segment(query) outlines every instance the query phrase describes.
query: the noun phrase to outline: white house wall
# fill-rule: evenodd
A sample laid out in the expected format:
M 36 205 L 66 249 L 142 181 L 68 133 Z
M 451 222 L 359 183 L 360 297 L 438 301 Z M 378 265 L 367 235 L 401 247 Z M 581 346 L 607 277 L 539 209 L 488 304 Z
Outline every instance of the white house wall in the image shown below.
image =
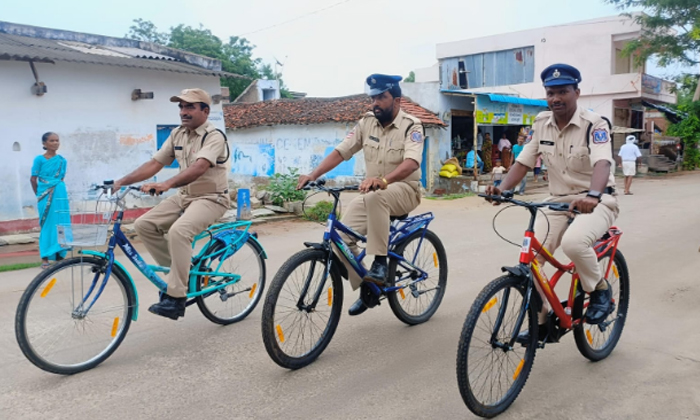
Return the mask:
M 3 123 L 0 127 L 0 180 L 0 221 L 36 218 L 36 200 L 29 182 L 33 159 L 42 152 L 41 137 L 44 132 L 51 131 L 58 133 L 61 140 L 60 154 L 68 160 L 66 183 L 69 191 L 78 193 L 86 190 L 90 184 L 120 177 L 150 159 L 157 148 L 157 125 L 179 125 L 178 105 L 169 102 L 169 98 L 185 88 L 200 87 L 215 95 L 220 92 L 219 78 L 157 71 L 75 63 L 36 64 L 40 80 L 46 84 L 48 92 L 42 97 L 33 96 L 29 90 L 35 81 L 27 62 L 0 61 L 0 88 L 4 99 L 0 108 Z M 222 106 L 212 105 L 210 120 L 219 128 L 224 129 Z M 133 89 L 154 93 L 154 99 L 131 101 L 131 93 Z M 158 180 L 166 179 L 176 173 L 178 169 L 166 169 L 157 176 Z
M 355 125 L 354 123 L 325 123 L 312 125 L 284 125 L 237 130 L 229 130 L 227 134 L 232 147 L 232 180 L 237 184 L 243 186 L 251 184 L 256 178 L 270 178 L 274 173 L 288 174 L 294 168 L 301 174 L 310 173 L 325 157 L 329 155 Z M 445 134 L 449 131 L 430 127 L 426 131 L 429 161 L 421 164 L 427 166 L 427 189 L 432 190 L 433 181 L 438 175 Z M 351 160 L 342 163 L 335 169 L 324 177 L 341 183 L 355 183 L 365 179 L 366 171 L 363 152 L 359 151 Z M 445 150 L 443 155 L 450 154 L 449 150 Z M 449 134 L 447 144 L 449 149 Z
M 227 134 L 231 144 L 232 178 L 236 183 L 243 184 L 250 183 L 254 177 L 269 177 L 276 173 L 288 174 L 294 168 L 301 174 L 309 173 L 344 139 L 349 131 L 354 127 L 354 123 L 326 123 L 311 125 L 283 125 L 236 130 L 229 130 Z M 350 160 L 344 162 L 325 177 L 342 182 L 352 182 L 363 178 L 366 172 L 363 155 L 361 151 Z

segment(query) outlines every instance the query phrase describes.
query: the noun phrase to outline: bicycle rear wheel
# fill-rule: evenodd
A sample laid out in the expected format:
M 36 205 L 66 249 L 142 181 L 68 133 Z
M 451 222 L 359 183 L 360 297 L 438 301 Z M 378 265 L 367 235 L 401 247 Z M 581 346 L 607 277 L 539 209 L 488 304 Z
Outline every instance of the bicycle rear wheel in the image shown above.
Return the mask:
M 592 325 L 584 323 L 578 326 L 574 330 L 575 341 L 578 349 L 582 355 L 592 361 L 598 361 L 608 357 L 619 341 L 626 319 L 629 303 L 629 289 L 630 285 L 628 268 L 621 252 L 617 249 L 607 278 L 612 289 L 614 302 L 616 306 L 614 311 L 609 315 L 603 323 L 596 325 Z M 606 272 L 612 253 L 612 249 L 598 259 L 602 274 Z M 578 307 L 582 308 L 588 298 L 588 294 L 580 293 Z
M 395 252 L 428 274 L 428 278 L 397 291 L 388 293 L 387 298 L 393 313 L 400 320 L 409 325 L 419 324 L 428 321 L 437 310 L 445 293 L 448 272 L 446 252 L 443 245 L 437 235 L 429 230 L 425 230 L 425 236 L 421 230 L 412 234 L 399 244 Z M 402 267 L 396 259 L 390 259 L 388 277 L 394 285 L 396 281 L 410 273 L 409 269 Z
M 340 277 L 333 269 L 322 285 L 322 281 L 326 266 L 327 253 L 321 250 L 308 249 L 297 253 L 284 263 L 272 281 L 263 306 L 262 325 L 262 333 L 266 351 L 275 363 L 289 369 L 299 369 L 313 362 L 324 350 L 330 342 L 340 319 L 343 297 L 343 287 Z M 315 307 L 311 308 L 306 306 L 311 304 L 318 289 L 321 288 L 320 298 Z M 301 296 L 306 288 L 306 294 Z
M 537 346 L 537 315 L 533 306 L 528 304 L 520 330 L 515 332 L 517 334 L 528 329 L 532 332 L 526 348 L 515 342 L 511 349 L 507 345 L 511 338 L 523 306 L 525 291 L 523 280 L 512 276 L 503 276 L 489 283 L 481 292 L 474 302 L 464 324 L 459 343 L 457 361 L 457 374 L 459 389 L 465 404 L 475 414 L 482 417 L 491 418 L 505 411 L 517 397 L 527 381 L 534 359 Z
M 131 283 L 123 272 L 115 265 L 108 281 L 104 284 L 104 273 L 107 263 L 104 259 L 92 257 L 79 257 L 65 260 L 38 275 L 29 285 L 20 299 L 15 320 L 16 338 L 23 353 L 34 365 L 46 371 L 59 374 L 73 374 L 93 368 L 108 358 L 122 342 L 130 326 L 135 298 Z M 99 293 L 99 297 L 91 308 L 87 310 L 93 299 Z
M 217 271 L 219 272 L 237 274 L 241 276 L 239 281 L 209 294 L 198 296 L 195 301 L 203 315 L 212 322 L 224 325 L 231 324 L 243 320 L 252 312 L 258 303 L 263 293 L 265 285 L 266 270 L 262 247 L 251 237 L 233 254 L 225 259 Z M 216 283 L 224 283 L 231 280 L 227 277 L 218 277 L 213 276 L 201 276 L 198 280 L 198 290 Z M 210 252 L 214 253 L 227 246 L 218 242 Z M 212 270 L 217 269 L 219 262 L 216 256 L 209 266 Z M 201 272 L 206 269 L 208 262 L 204 261 L 200 267 Z

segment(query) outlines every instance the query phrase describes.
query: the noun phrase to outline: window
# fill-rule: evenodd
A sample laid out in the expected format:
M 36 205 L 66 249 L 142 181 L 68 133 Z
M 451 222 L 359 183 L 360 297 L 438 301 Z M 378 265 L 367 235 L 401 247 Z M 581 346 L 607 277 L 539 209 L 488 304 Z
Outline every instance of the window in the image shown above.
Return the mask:
M 626 74 L 643 72 L 643 68 L 641 68 L 635 64 L 635 56 L 631 55 L 627 55 L 623 53 L 625 47 L 629 41 L 625 40 L 620 40 L 612 42 L 613 59 L 612 74 Z
M 468 89 L 469 87 L 468 83 L 467 74 L 468 73 L 465 68 L 465 64 L 463 60 L 458 61 L 459 84 L 460 88 L 464 89 Z
M 178 125 L 157 125 L 157 150 L 161 150 L 160 149 L 170 135 L 171 131 L 179 127 Z M 180 167 L 176 159 L 171 164 L 166 167 L 170 168 L 176 168 Z
M 262 89 L 263 97 L 263 101 L 271 100 L 275 99 L 275 90 L 273 89 Z
M 446 59 L 441 62 L 441 88 L 449 90 L 502 86 L 534 82 L 534 46 L 520 48 L 476 54 L 455 58 Z

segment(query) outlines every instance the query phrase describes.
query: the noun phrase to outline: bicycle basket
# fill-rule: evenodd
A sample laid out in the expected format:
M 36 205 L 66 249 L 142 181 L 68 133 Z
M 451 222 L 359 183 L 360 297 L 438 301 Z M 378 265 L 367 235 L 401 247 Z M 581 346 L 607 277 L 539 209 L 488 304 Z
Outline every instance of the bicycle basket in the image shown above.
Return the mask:
M 106 243 L 109 229 L 117 204 L 107 196 L 103 194 L 86 194 L 69 194 L 69 199 L 58 199 L 56 203 L 59 220 L 57 224 L 58 242 L 62 247 L 90 247 L 103 245 Z

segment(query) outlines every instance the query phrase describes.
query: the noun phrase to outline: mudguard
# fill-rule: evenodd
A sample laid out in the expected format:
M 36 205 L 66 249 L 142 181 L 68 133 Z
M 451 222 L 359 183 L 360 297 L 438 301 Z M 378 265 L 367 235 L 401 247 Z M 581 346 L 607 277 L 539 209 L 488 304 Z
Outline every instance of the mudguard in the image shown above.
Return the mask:
M 348 279 L 348 273 L 347 269 L 345 265 L 336 254 L 337 253 L 333 252 L 332 253 L 333 264 L 331 266 L 331 270 L 335 271 L 339 276 L 343 278 Z M 322 243 L 317 243 L 305 242 L 304 245 L 305 247 L 325 251 L 330 251 L 327 246 Z
M 501 268 L 502 272 L 507 272 L 515 277 L 519 278 L 523 281 L 523 285 L 527 286 L 531 279 L 531 275 L 529 267 L 521 264 L 521 265 L 510 267 L 505 266 Z M 541 311 L 543 303 L 542 298 L 537 290 L 533 284 L 532 289 L 532 294 L 531 301 L 537 312 Z

